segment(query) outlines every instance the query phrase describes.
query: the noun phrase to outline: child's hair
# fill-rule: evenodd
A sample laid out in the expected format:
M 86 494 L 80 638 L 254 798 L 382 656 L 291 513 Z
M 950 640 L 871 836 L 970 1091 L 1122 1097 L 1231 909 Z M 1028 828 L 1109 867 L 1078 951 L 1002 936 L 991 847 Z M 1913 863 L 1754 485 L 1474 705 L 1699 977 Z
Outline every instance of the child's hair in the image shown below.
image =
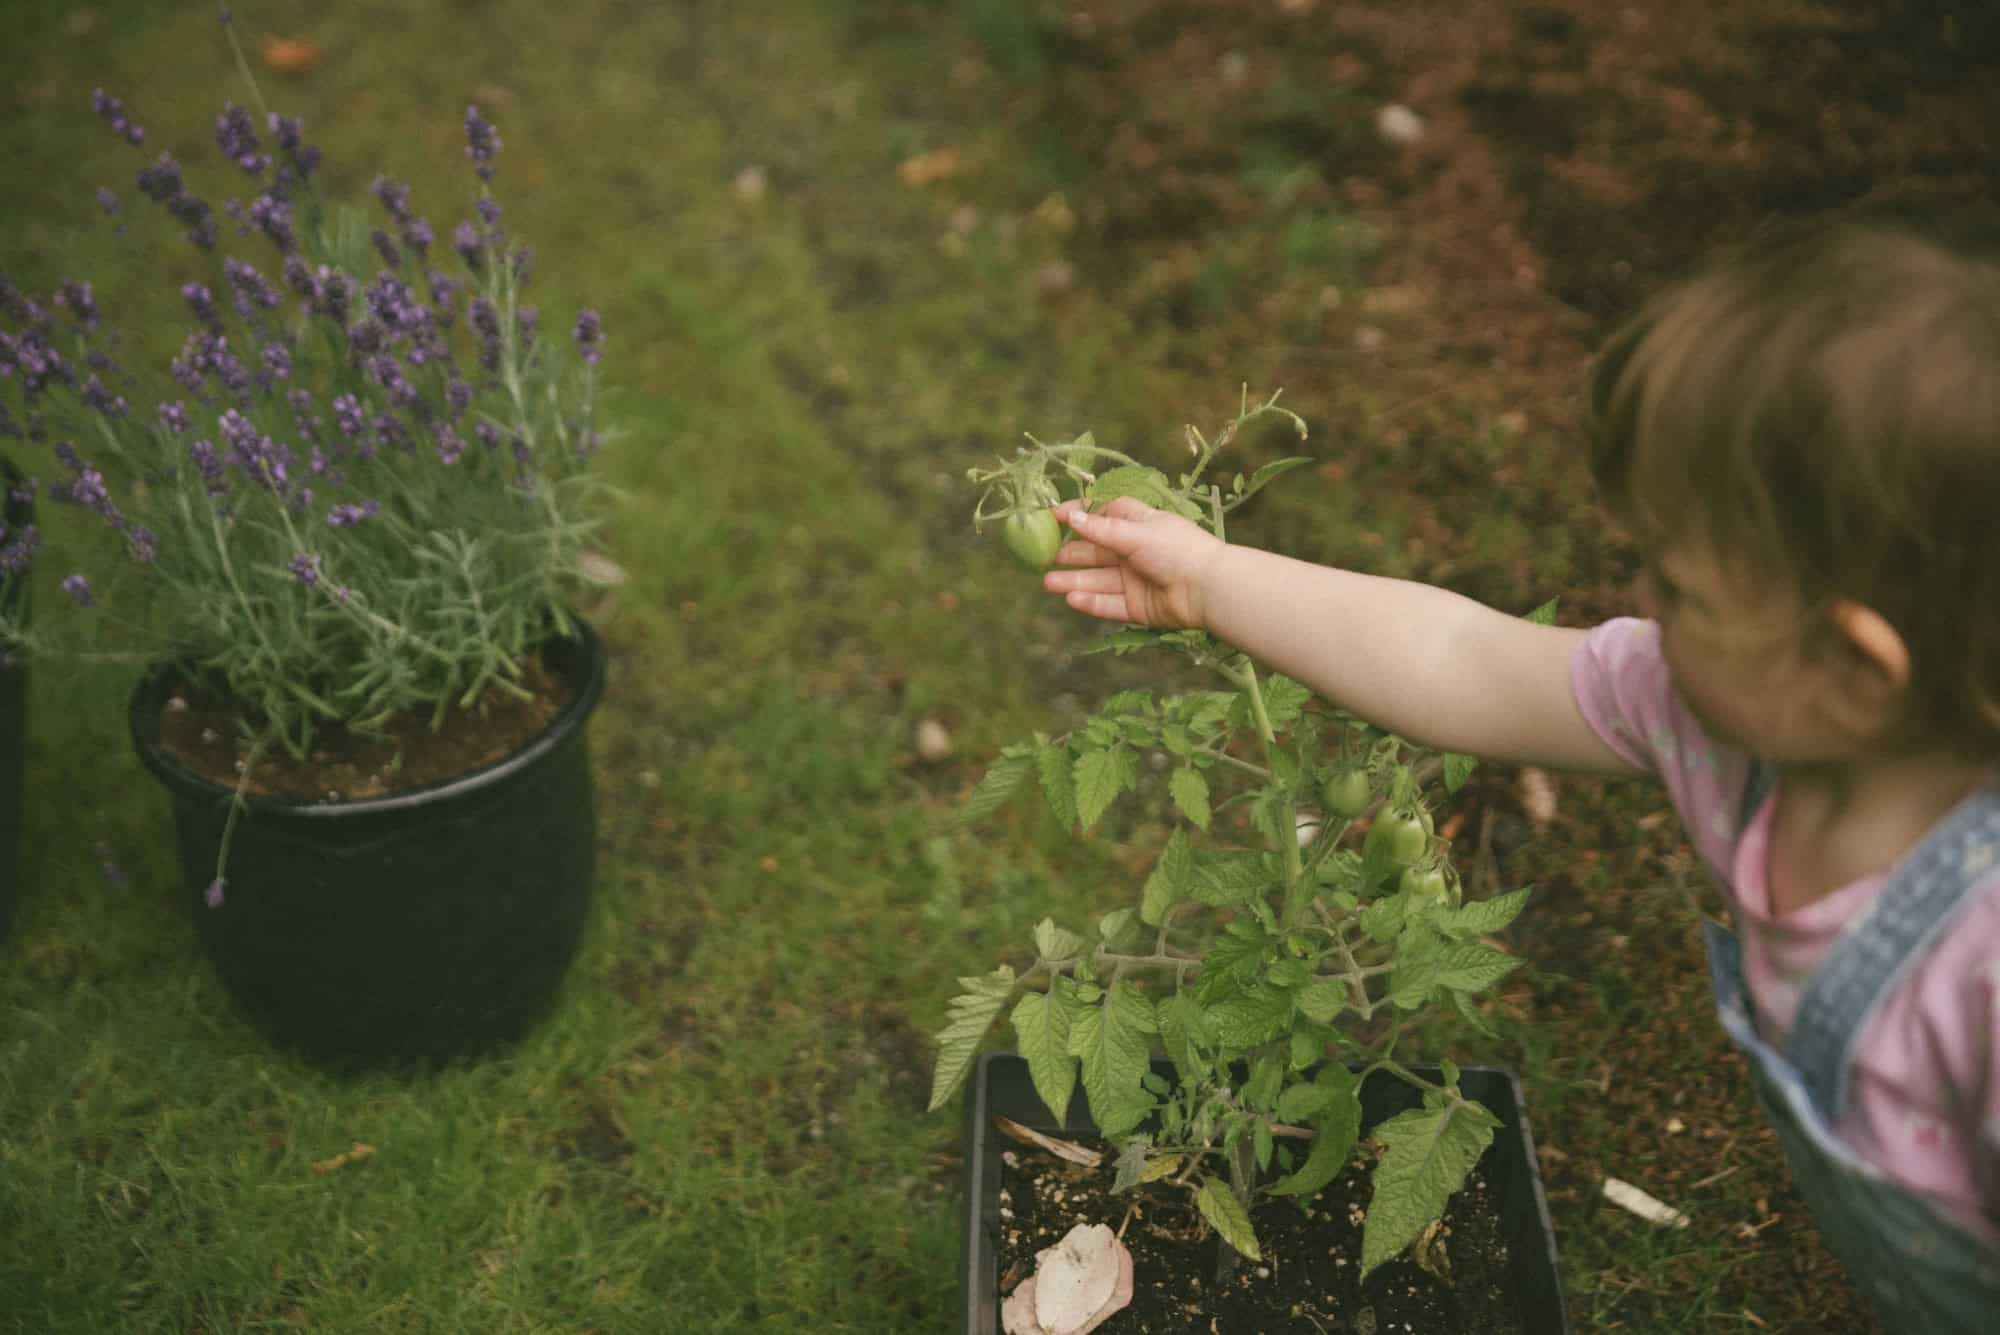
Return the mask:
M 1910 207 L 1873 207 L 1812 222 L 1773 225 L 1718 263 L 1648 302 L 1600 351 L 1589 385 L 1592 467 L 1601 497 L 1655 551 L 1687 542 L 1765 585 L 1796 596 L 1819 631 L 1834 599 L 1854 599 L 1882 613 L 1904 638 L 1912 657 L 1911 740 L 1947 745 L 1979 758 L 2000 756 L 2000 215 L 1981 210 L 1928 218 Z

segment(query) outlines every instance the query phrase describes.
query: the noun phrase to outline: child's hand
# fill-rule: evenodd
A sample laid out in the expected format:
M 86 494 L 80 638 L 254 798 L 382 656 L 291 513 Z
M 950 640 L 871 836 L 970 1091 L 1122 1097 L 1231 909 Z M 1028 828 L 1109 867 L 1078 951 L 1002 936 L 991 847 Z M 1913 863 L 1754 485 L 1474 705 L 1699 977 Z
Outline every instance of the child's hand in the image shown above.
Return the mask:
M 1203 628 L 1203 579 L 1227 546 L 1193 521 L 1122 496 L 1093 514 L 1077 499 L 1055 506 L 1054 514 L 1079 535 L 1057 551 L 1057 563 L 1075 569 L 1053 569 L 1043 576 L 1047 591 L 1064 594 L 1069 607 L 1096 617 L 1166 629 Z

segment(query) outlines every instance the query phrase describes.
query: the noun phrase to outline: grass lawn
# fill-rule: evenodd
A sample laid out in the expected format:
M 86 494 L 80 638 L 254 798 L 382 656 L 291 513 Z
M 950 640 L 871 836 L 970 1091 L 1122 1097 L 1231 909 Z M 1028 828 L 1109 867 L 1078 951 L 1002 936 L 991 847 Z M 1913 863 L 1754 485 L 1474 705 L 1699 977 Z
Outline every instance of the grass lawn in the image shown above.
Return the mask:
M 1123 901 L 1158 832 L 1077 842 L 1025 806 L 968 833 L 942 823 L 1003 743 L 1072 723 L 1107 692 L 1163 666 L 1077 655 L 1093 635 L 972 530 L 964 472 L 1019 440 L 1083 431 L 1170 467 L 1183 421 L 1219 425 L 1238 394 L 1284 384 L 1325 463 L 1244 515 L 1244 537 L 1308 557 L 1442 580 L 1517 611 L 1584 586 L 1566 621 L 1595 609 L 1617 566 L 1560 431 L 1507 423 L 1495 378 L 1422 370 L 1426 348 L 1379 303 L 1398 373 L 1361 378 L 1349 321 L 1366 286 L 1422 281 L 1423 250 L 1330 204 L 1285 132 L 1260 138 L 1240 174 L 1259 210 L 1187 255 L 1120 242 L 1093 177 L 1105 150 L 1050 113 L 1056 88 L 1089 105 L 1039 9 L 993 0 L 895 4 L 262 3 L 239 10 L 244 32 L 310 37 L 321 53 L 310 73 L 262 75 L 265 97 L 326 151 L 328 188 L 358 200 L 378 172 L 408 181 L 442 237 L 471 206 L 460 119 L 477 102 L 505 140 L 495 186 L 510 226 L 534 243 L 545 326 L 587 301 L 602 310 L 620 439 L 603 457 L 625 494 L 606 546 L 630 579 L 585 606 L 616 654 L 592 741 L 600 801 L 600 874 L 586 939 L 553 1017 L 505 1054 L 428 1074 L 337 1078 L 271 1049 L 235 1014 L 197 950 L 173 868 L 167 807 L 125 741 L 126 667 L 36 670 L 18 921 L 0 952 L 0 1328 L 30 1332 L 941 1332 L 956 1296 L 956 1111 L 926 1117 L 930 1043 L 956 975 L 991 969 L 1045 912 L 1076 921 Z M 1532 880 L 1547 892 L 1512 935 L 1535 967 L 1492 1008 L 1499 1039 L 1439 1031 L 1432 1052 L 1514 1065 L 1543 1145 L 1579 1330 L 1806 1329 L 1847 1309 L 1708 1014 L 1685 860 L 1642 789 L 1571 784 L 1557 829 L 1527 838 L 1509 774 L 1481 774 L 1463 797 L 1506 888 Z M 208 7 L 20 0 L 0 23 L 9 52 L 0 269 L 31 291 L 91 274 L 104 310 L 172 295 L 188 256 L 132 252 L 95 211 L 100 183 L 149 210 L 129 184 L 140 157 L 89 115 L 94 86 L 117 92 L 162 147 L 220 187 L 208 126 L 239 85 Z M 1368 138 L 1365 112 L 1281 79 L 1265 91 L 1273 124 Z M 1657 1232 L 1596 1198 L 1605 1171 L 1675 1197 L 1699 1227 Z M 927 718 L 948 730 L 949 757 L 920 758 L 914 734 Z M 1244 442 L 1252 461 L 1285 444 L 1277 433 Z

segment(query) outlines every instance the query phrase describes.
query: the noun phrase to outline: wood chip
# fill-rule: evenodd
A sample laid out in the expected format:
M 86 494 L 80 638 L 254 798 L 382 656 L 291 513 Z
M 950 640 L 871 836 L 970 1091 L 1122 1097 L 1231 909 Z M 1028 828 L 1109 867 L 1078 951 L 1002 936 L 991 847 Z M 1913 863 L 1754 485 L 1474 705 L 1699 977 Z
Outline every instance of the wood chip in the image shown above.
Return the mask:
M 1005 1117 L 996 1116 L 994 1120 L 997 1128 L 1011 1139 L 1046 1150 L 1065 1160 L 1092 1168 L 1100 1166 L 1103 1160 L 1102 1154 L 1074 1142 L 1056 1139 Z
M 1603 1194 L 1608 1200 L 1652 1223 L 1684 1229 L 1691 1222 L 1686 1215 L 1631 1184 L 1608 1176 L 1603 1183 Z

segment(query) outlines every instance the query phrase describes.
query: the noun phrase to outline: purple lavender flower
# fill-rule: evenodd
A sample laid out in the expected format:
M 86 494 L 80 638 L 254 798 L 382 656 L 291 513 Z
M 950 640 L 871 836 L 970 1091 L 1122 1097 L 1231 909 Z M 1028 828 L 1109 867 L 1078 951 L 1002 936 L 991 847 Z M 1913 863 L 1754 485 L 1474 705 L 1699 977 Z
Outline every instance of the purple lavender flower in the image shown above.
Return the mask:
M 579 310 L 574 327 L 574 335 L 582 360 L 587 364 L 594 366 L 600 362 L 602 354 L 602 334 L 600 317 L 594 309 L 584 308 Z
M 407 223 L 413 216 L 410 206 L 410 188 L 386 176 L 377 176 L 368 188 L 381 202 L 391 218 L 399 223 Z
M 255 197 L 250 206 L 250 217 L 282 250 L 288 252 L 294 249 L 295 242 L 290 205 L 271 191 L 267 191 Z
M 489 230 L 497 229 L 502 213 L 501 205 L 491 195 L 483 195 L 475 202 L 475 209 Z
M 207 887 L 204 892 L 204 900 L 206 905 L 211 911 L 220 909 L 225 901 L 225 892 L 226 880 L 222 877 L 216 877 Z
M 302 120 L 297 117 L 286 117 L 267 112 L 267 127 L 279 149 L 286 154 L 289 171 L 281 170 L 280 179 L 289 183 L 293 178 L 302 183 L 319 165 L 321 155 L 317 147 L 304 143 L 302 137 Z
M 378 253 L 391 268 L 401 267 L 402 258 L 394 240 L 386 231 L 378 227 L 371 231 L 371 240 Z
M 467 140 L 466 153 L 481 181 L 490 181 L 494 173 L 493 160 L 501 146 L 501 141 L 493 125 L 482 117 L 476 106 L 468 106 L 465 118 L 465 129 Z
M 98 314 L 94 298 L 93 284 L 66 279 L 60 286 L 55 298 L 56 304 L 66 307 L 79 324 L 87 329 L 94 328 L 98 322 Z
M 113 130 L 133 146 L 140 145 L 144 139 L 144 129 L 127 118 L 121 99 L 108 95 L 101 87 L 93 91 L 92 102 L 93 108 L 97 115 L 108 122 Z
M 315 586 L 319 581 L 321 570 L 321 558 L 314 554 L 299 551 L 290 561 L 288 569 L 302 584 L 309 588 Z
M 424 219 L 419 218 L 410 220 L 404 224 L 401 233 L 404 244 L 421 260 L 426 254 L 434 239 L 434 232 L 430 224 Z
M 11 531 L 4 542 L 0 542 L 0 575 L 18 577 L 27 574 L 33 563 L 33 558 L 40 545 L 39 528 L 33 524 Z
M 155 162 L 141 168 L 137 175 L 137 185 L 142 194 L 156 203 L 163 204 L 182 193 L 182 178 L 177 164 L 171 154 L 163 152 Z
M 489 450 L 497 448 L 501 438 L 501 432 L 490 422 L 483 420 L 474 425 L 474 434 Z
M 122 207 L 118 197 L 109 187 L 100 186 L 95 193 L 96 201 L 103 213 L 107 216 L 115 216 L 120 213 Z
M 253 122 L 247 111 L 233 103 L 226 103 L 223 113 L 216 120 L 216 142 L 223 155 L 252 177 L 261 175 L 270 164 L 270 158 L 260 151 Z
M 225 466 L 213 443 L 204 439 L 197 439 L 190 447 L 190 455 L 204 481 L 207 492 L 212 496 L 219 496 L 226 493 Z
M 78 394 L 86 406 L 109 417 L 122 418 L 128 414 L 128 405 L 123 397 L 115 394 L 106 386 L 98 375 L 91 374 L 80 389 Z
M 149 529 L 142 525 L 134 524 L 127 529 L 128 551 L 135 560 L 143 564 L 151 564 L 156 560 L 158 547 L 157 536 Z
M 441 323 L 449 325 L 453 305 L 460 284 L 442 271 L 433 270 L 427 275 L 433 305 Z
M 184 404 L 179 401 L 163 402 L 158 405 L 158 417 L 162 427 L 173 434 L 183 434 L 191 428 Z
M 255 266 L 232 255 L 224 260 L 225 272 L 234 294 L 234 304 L 238 313 L 248 318 L 258 311 L 276 309 L 282 302 L 281 296 Z
M 462 416 L 470 406 L 472 395 L 472 390 L 465 380 L 454 373 L 447 382 L 446 391 L 446 399 L 449 415 L 454 419 Z
M 262 360 L 265 372 L 275 381 L 284 381 L 290 378 L 292 368 L 291 355 L 287 347 L 281 343 L 271 342 L 264 346 L 262 352 Z
M 516 284 L 525 287 L 532 279 L 532 249 L 524 244 L 515 248 L 509 256 Z
M 344 435 L 351 437 L 359 435 L 366 429 L 366 417 L 358 400 L 352 393 L 340 395 L 333 400 L 332 406 L 337 426 Z
M 65 577 L 61 582 L 61 589 L 79 606 L 88 608 L 94 605 L 95 599 L 87 578 L 82 573 L 74 573 Z
M 199 322 L 213 330 L 220 330 L 221 319 L 212 294 L 207 287 L 197 282 L 189 281 L 180 288 L 181 295 Z
M 467 266 L 476 273 L 482 269 L 484 243 L 477 229 L 469 222 L 460 222 L 453 231 L 453 246 Z
M 374 516 L 380 509 L 380 500 L 370 499 L 361 504 L 345 503 L 334 506 L 328 513 L 327 522 L 329 526 L 337 529 L 354 526 Z
M 463 455 L 465 448 L 465 441 L 447 421 L 439 424 L 436 430 L 438 456 L 441 462 L 448 467 L 456 464 Z

